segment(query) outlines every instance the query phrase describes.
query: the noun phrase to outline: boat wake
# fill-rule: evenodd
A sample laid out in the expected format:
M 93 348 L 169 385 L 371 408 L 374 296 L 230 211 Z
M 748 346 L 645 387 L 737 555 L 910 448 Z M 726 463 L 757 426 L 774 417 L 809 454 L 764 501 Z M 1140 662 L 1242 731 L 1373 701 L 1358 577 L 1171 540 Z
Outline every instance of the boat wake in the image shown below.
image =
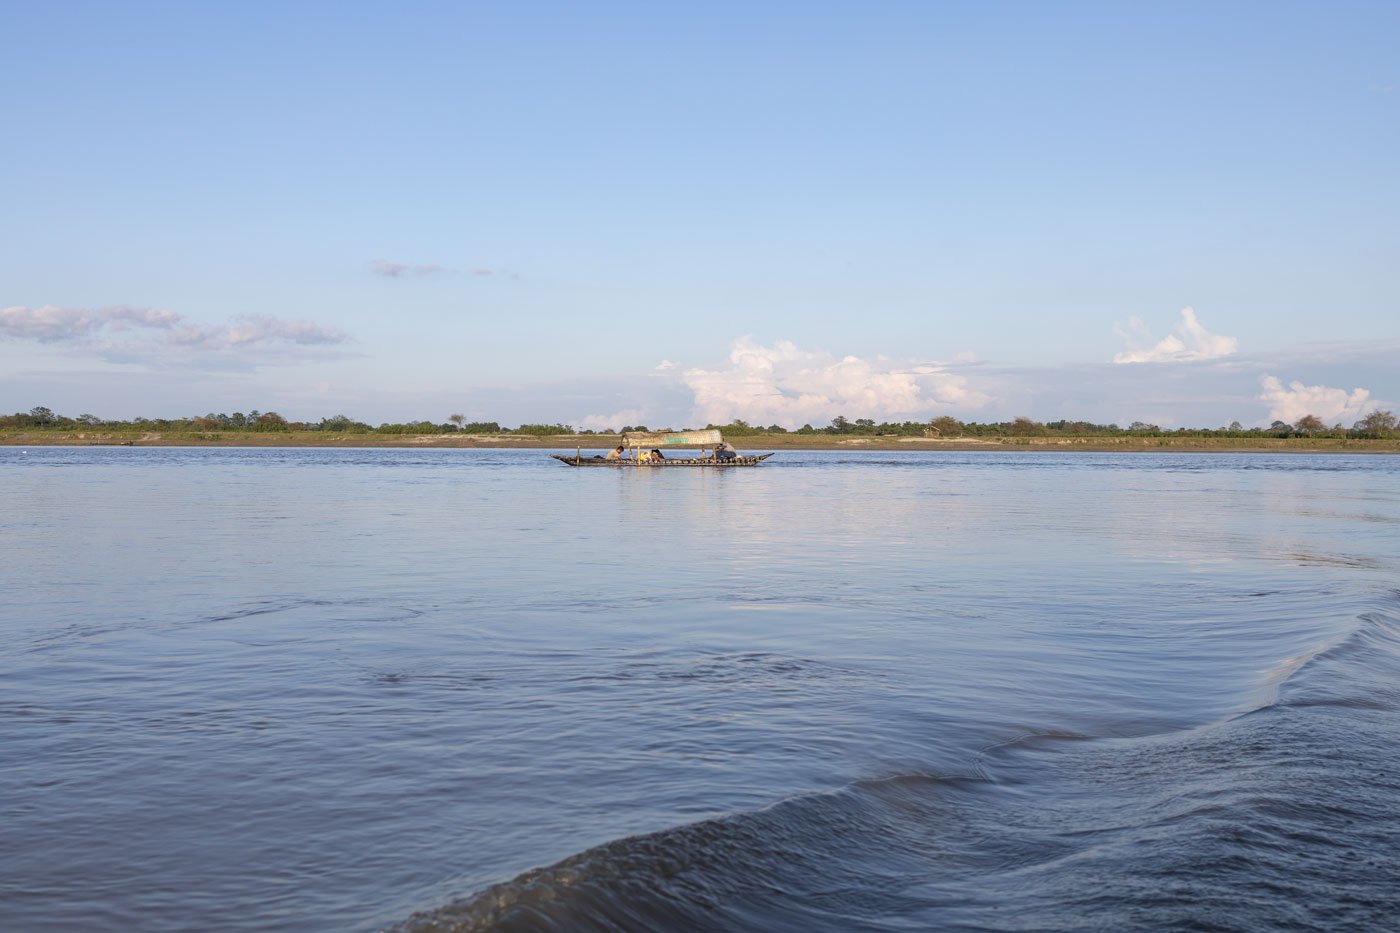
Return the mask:
M 491 887 L 459 903 L 415 915 L 395 928 L 406 931 L 708 929 L 820 930 L 993 929 L 1081 929 L 1087 926 L 1252 929 L 1381 928 L 1400 910 L 1400 858 L 1393 839 L 1400 837 L 1400 685 L 1400 594 L 1391 594 L 1385 608 L 1361 615 L 1351 633 L 1281 667 L 1271 703 L 1226 720 L 1190 730 L 1127 739 L 1041 733 L 986 750 L 972 776 L 911 773 L 857 782 L 835 791 L 794 797 L 765 808 L 613 841 Z

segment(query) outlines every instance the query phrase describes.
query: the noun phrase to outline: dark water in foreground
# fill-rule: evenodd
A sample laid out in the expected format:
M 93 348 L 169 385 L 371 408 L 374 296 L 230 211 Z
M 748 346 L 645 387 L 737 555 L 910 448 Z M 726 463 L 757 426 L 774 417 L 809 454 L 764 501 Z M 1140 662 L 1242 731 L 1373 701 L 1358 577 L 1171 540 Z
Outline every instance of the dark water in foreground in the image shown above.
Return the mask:
M 1400 458 L 1349 456 L 785 453 L 754 471 L 572 471 L 532 451 L 95 449 L 0 449 L 0 927 L 7 929 L 562 929 L 750 928 L 763 930 L 1185 928 L 1208 930 L 1393 928 L 1400 906 Z

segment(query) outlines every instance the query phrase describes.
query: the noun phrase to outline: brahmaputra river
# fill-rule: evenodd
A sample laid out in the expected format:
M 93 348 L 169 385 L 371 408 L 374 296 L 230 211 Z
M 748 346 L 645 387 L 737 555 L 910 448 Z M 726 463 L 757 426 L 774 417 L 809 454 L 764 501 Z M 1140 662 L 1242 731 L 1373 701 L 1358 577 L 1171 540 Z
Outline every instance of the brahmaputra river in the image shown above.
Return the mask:
M 1400 457 L 1347 455 L 783 452 L 756 470 L 569 470 L 538 451 L 105 448 L 0 448 L 0 927 L 9 930 L 462 930 L 1383 929 L 1400 917 Z

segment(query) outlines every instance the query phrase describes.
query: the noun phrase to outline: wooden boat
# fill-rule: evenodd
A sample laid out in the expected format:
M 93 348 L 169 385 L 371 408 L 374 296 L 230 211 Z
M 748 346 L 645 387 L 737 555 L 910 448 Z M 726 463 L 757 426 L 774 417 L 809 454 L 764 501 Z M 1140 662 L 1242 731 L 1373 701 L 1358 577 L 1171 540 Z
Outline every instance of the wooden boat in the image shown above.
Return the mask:
M 727 460 L 719 460 L 711 457 L 693 458 L 674 458 L 639 461 L 631 458 L 610 460 L 601 455 L 587 457 L 550 454 L 552 458 L 571 466 L 580 467 L 647 468 L 692 467 L 726 468 L 755 466 L 772 456 L 772 452 L 753 456 L 741 456 Z
M 627 432 L 622 435 L 622 446 L 630 449 L 633 456 L 610 460 L 603 455 L 583 457 L 579 450 L 574 457 L 552 454 L 552 458 L 573 467 L 651 468 L 688 467 L 729 468 L 755 466 L 773 455 L 772 453 L 721 459 L 712 454 L 708 456 L 639 460 L 636 456 L 643 450 L 684 447 L 694 449 L 717 448 L 723 441 L 720 431 L 713 429 L 695 431 L 657 433 L 641 432 Z

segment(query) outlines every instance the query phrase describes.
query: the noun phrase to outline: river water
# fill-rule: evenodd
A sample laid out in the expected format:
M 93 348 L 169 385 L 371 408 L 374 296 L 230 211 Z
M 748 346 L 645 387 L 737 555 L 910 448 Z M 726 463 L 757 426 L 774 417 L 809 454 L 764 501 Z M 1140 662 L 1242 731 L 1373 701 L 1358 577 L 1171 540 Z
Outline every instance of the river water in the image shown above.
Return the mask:
M 1213 930 L 1383 928 L 1400 916 L 1400 457 L 1345 455 L 783 452 L 756 470 L 573 470 L 536 451 L 109 448 L 0 448 L 0 927 L 16 930 L 729 929 L 798 930 L 1184 928 Z

